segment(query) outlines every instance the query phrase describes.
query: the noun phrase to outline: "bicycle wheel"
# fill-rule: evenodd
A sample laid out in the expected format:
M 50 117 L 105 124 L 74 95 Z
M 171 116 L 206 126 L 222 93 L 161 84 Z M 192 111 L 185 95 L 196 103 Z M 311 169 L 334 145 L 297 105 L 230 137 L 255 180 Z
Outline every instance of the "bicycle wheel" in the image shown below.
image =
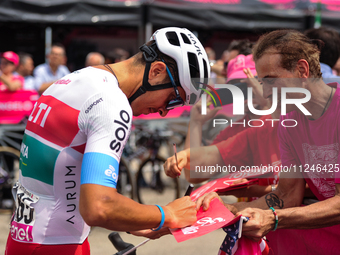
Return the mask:
M 131 174 L 127 163 L 124 158 L 121 158 L 119 166 L 119 175 L 117 185 L 117 192 L 132 199 L 134 198 L 134 193 L 133 182 Z
M 166 176 L 164 171 L 163 166 L 165 159 L 159 156 L 158 155 L 155 159 L 149 158 L 143 162 L 137 173 L 136 185 L 137 191 L 137 197 L 139 202 L 143 204 L 163 204 L 174 200 L 179 197 L 180 190 L 179 181 L 176 177 L 175 179 Z
M 20 152 L 10 147 L 0 147 L 0 208 L 5 209 L 12 209 L 14 204 L 11 192 L 12 187 L 18 177 L 19 170 L 20 156 Z
M 7 147 L 12 147 L 19 151 L 20 151 L 22 139 L 23 139 L 25 127 L 26 127 L 26 124 L 18 124 L 14 125 L 10 124 L 1 124 L 0 127 L 0 146 Z

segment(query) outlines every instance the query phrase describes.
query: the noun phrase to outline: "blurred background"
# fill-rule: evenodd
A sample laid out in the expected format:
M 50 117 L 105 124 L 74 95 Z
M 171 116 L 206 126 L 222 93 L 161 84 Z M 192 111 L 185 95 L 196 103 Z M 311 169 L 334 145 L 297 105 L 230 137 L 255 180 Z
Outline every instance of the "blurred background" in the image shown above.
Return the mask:
M 300 30 L 305 30 L 314 26 L 316 17 L 318 22 L 322 21 L 322 25 L 340 30 L 340 1 L 334 0 L 236 0 L 105 0 L 0 0 L 0 32 L 2 39 L 0 45 L 0 52 L 11 51 L 28 53 L 32 55 L 35 65 L 43 63 L 52 43 L 58 42 L 65 46 L 67 55 L 67 65 L 70 72 L 83 67 L 87 53 L 94 51 L 101 52 L 104 56 L 108 56 L 114 48 L 121 48 L 127 51 L 131 55 L 137 52 L 139 46 L 150 38 L 150 36 L 156 29 L 167 26 L 174 26 L 185 27 L 196 33 L 204 46 L 213 48 L 218 59 L 230 42 L 234 40 L 247 38 L 251 41 L 256 41 L 259 35 L 272 30 L 282 28 L 292 28 Z

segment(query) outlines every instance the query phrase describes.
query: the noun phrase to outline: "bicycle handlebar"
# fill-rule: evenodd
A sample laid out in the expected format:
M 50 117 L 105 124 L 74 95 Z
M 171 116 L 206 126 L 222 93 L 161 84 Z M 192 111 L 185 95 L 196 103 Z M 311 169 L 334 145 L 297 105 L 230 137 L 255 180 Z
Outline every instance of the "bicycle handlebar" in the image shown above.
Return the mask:
M 111 232 L 108 237 L 111 242 L 118 251 L 118 252 L 113 255 L 121 255 L 128 251 L 129 250 L 135 247 L 133 246 L 135 245 L 128 243 L 124 242 L 120 236 L 119 233 L 115 232 Z M 136 250 L 135 250 L 130 253 L 132 255 L 136 255 Z

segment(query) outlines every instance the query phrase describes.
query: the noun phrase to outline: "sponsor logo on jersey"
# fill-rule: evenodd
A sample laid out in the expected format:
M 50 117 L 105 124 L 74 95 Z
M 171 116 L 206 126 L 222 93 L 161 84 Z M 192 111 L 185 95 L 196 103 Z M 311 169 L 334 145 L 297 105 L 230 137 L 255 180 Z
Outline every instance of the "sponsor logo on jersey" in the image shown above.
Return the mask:
M 118 151 L 122 148 L 121 143 L 126 137 L 129 129 L 127 125 L 128 124 L 129 124 L 131 118 L 130 117 L 127 111 L 123 110 L 121 110 L 120 113 L 120 119 L 118 120 L 114 120 L 115 123 L 119 125 L 119 126 L 115 131 L 115 138 L 117 138 L 110 142 L 110 148 L 118 153 Z
M 28 158 L 28 146 L 27 146 L 23 143 L 22 142 L 20 151 L 23 157 Z
M 59 79 L 61 80 L 57 80 L 54 84 L 62 84 L 66 85 L 70 83 L 72 81 L 69 79 Z
M 112 177 L 116 183 L 118 179 L 118 176 L 115 169 L 112 165 L 109 165 L 109 169 L 106 169 L 105 171 L 105 175 L 109 177 L 113 176 Z
M 104 99 L 100 98 L 98 99 L 89 106 L 85 111 L 86 115 L 94 106 L 103 101 L 103 100 Z
M 79 131 L 78 120 L 79 110 L 76 109 L 57 99 L 52 96 L 46 96 L 42 95 L 36 103 L 29 117 L 26 129 L 55 144 L 62 147 L 69 146 L 78 132 Z

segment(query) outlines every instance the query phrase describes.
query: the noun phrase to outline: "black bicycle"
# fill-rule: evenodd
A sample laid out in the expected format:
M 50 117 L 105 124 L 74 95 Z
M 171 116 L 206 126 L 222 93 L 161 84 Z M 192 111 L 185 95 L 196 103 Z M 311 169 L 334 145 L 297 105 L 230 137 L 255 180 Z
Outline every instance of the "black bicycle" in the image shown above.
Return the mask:
M 111 232 L 108 237 L 111 242 L 117 250 L 118 252 L 113 255 L 125 255 L 129 254 L 132 255 L 136 255 L 136 250 L 134 245 L 130 243 L 123 241 L 119 233 L 117 232 Z
M 159 154 L 161 146 L 164 145 L 168 146 L 169 137 L 171 136 L 171 132 L 163 132 L 157 129 L 150 131 L 142 130 L 142 134 L 137 143 L 149 149 L 149 154 L 141 164 L 136 174 L 136 182 L 137 198 L 140 203 L 145 204 L 161 203 L 161 202 L 173 200 L 180 197 L 180 184 L 178 179 L 169 178 L 164 171 L 163 165 L 166 160 Z
M 116 186 L 118 193 L 119 193 L 132 199 L 134 199 L 134 188 L 133 179 L 129 169 L 129 165 L 127 160 L 123 157 L 121 157 L 119 165 L 119 176 L 117 184 L 117 188 Z
M 27 118 L 24 118 L 20 123 L 16 124 L 0 124 L 0 209 L 13 209 L 14 203 L 11 191 L 14 182 L 18 179 L 20 158 L 21 143 L 23 138 L 24 132 L 26 125 Z

